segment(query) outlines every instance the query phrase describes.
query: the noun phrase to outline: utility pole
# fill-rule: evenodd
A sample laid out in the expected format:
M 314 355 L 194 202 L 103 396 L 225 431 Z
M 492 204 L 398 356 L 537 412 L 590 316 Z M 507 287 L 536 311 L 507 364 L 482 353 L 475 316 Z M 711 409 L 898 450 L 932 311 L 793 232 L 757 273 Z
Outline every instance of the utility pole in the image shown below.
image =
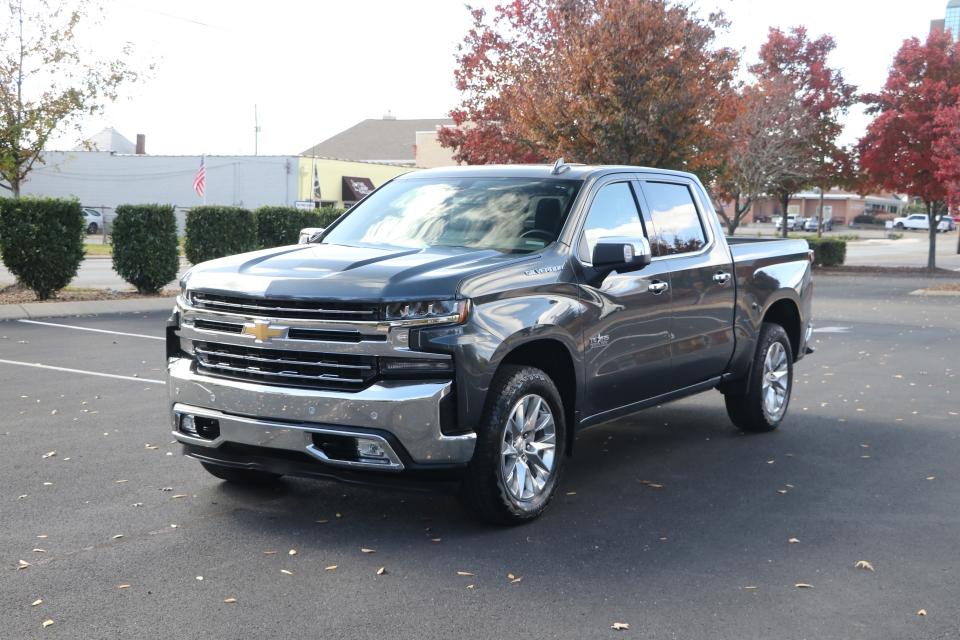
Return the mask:
M 258 155 L 258 140 L 260 129 L 258 122 L 257 106 L 255 103 L 254 108 L 254 135 L 254 156 Z

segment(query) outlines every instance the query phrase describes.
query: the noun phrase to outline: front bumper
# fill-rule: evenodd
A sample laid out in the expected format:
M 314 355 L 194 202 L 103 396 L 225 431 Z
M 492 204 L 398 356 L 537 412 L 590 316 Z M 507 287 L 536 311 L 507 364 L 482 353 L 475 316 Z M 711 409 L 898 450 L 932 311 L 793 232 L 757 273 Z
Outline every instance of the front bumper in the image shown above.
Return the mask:
M 192 360 L 185 358 L 172 358 L 168 365 L 168 393 L 174 420 L 173 435 L 191 451 L 207 450 L 213 457 L 216 450 L 253 446 L 263 456 L 288 453 L 306 454 L 319 465 L 385 472 L 465 464 L 472 458 L 476 434 L 446 435 L 441 431 L 441 403 L 452 391 L 452 382 L 382 381 L 358 392 L 341 392 L 271 386 L 199 375 L 192 370 Z M 318 445 L 315 435 L 360 437 L 378 442 L 388 455 L 389 463 L 338 459 Z M 213 439 L 198 438 L 178 430 L 177 414 L 194 415 L 217 419 L 220 426 L 220 435 Z

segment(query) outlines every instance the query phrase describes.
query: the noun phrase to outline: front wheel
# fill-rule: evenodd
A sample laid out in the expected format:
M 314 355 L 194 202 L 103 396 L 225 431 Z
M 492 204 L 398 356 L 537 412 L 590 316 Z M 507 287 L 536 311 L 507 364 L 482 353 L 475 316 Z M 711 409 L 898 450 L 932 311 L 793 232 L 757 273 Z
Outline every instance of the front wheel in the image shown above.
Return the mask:
M 234 483 L 251 485 L 256 484 L 265 484 L 275 482 L 281 478 L 282 475 L 258 470 L 230 467 L 201 462 L 201 464 L 206 471 L 217 478 Z
M 97 233 L 99 229 L 97 223 L 93 222 L 92 222 L 88 225 L 87 229 L 87 233 L 90 234 L 95 234 Z
M 785 330 L 779 325 L 771 323 L 764 323 L 761 328 L 757 349 L 752 365 L 749 384 L 744 394 L 725 394 L 725 402 L 728 414 L 732 422 L 743 431 L 752 432 L 767 432 L 777 428 L 785 416 L 792 392 L 793 366 L 792 348 Z
M 548 375 L 538 368 L 506 365 L 498 371 L 490 388 L 490 399 L 482 421 L 478 428 L 476 447 L 473 458 L 468 466 L 461 489 L 460 496 L 465 505 L 487 521 L 499 524 L 520 524 L 533 520 L 544 511 L 555 492 L 564 459 L 566 428 L 562 401 L 555 385 Z
M 905 227 L 903 223 L 897 223 L 895 226 L 896 229 L 903 230 Z

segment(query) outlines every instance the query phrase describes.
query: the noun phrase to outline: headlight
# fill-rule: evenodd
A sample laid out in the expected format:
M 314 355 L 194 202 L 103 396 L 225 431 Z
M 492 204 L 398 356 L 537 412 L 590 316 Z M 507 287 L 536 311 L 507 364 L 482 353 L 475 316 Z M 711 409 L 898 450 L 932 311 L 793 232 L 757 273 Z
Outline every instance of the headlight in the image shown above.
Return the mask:
M 435 301 L 419 301 L 391 303 L 386 306 L 385 316 L 387 321 L 421 320 L 430 323 L 461 323 L 465 321 L 468 314 L 469 304 L 467 300 L 437 300 Z
M 186 302 L 187 283 L 191 274 L 192 268 L 184 273 L 179 281 L 180 295 Z

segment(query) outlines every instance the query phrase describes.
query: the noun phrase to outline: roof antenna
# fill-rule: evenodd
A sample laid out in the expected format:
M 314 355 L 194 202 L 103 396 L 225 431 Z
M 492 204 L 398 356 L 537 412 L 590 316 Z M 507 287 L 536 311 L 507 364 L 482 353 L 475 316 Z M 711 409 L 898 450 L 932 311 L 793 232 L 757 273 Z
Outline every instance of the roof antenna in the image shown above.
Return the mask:
M 559 175 L 570 168 L 565 163 L 563 157 L 559 157 L 555 162 L 551 171 L 551 175 Z

